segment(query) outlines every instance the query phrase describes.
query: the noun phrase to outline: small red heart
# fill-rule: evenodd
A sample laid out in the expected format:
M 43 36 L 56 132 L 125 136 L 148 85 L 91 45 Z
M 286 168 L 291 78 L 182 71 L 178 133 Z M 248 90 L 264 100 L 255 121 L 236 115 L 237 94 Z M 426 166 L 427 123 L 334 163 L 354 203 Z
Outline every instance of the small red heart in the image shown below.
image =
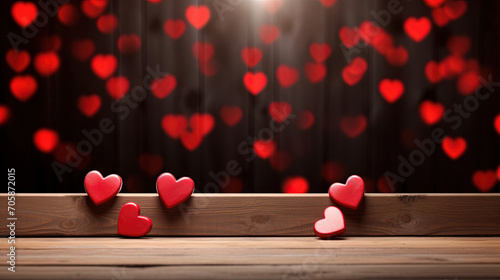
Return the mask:
M 236 106 L 223 106 L 220 111 L 220 115 L 223 121 L 229 126 L 233 126 L 235 125 L 241 120 L 243 113 L 240 107 Z
M 53 130 L 45 128 L 41 128 L 36 131 L 33 136 L 33 141 L 38 150 L 39 150 L 44 153 L 49 153 L 54 150 L 54 149 L 57 145 L 59 142 L 59 137 L 58 133 Z
M 216 74 L 218 70 L 218 65 L 215 60 L 211 59 L 207 61 L 199 61 L 198 65 L 201 73 L 208 77 L 210 77 Z
M 78 107 L 81 112 L 87 117 L 91 117 L 96 114 L 96 113 L 99 109 L 101 105 L 101 101 L 100 97 L 96 94 L 91 94 L 93 95 L 79 97 L 78 102 Z
M 185 32 L 185 28 L 186 28 L 185 24 L 182 19 L 177 20 L 171 19 L 167 19 L 169 20 L 166 20 L 163 27 L 166 34 L 175 40 L 179 38 Z
M 372 44 L 373 42 L 372 41 L 377 35 L 382 33 L 383 32 L 384 32 L 382 28 L 380 26 L 373 22 L 369 20 L 364 20 L 361 24 L 358 32 L 360 37 L 368 44 Z
M 309 48 L 309 52 L 311 56 L 316 62 L 320 63 L 326 60 L 331 54 L 331 48 L 329 44 L 325 43 L 319 44 L 321 43 L 312 43 Z
M 79 39 L 74 41 L 73 41 L 71 45 L 71 49 L 73 56 L 77 59 L 81 61 L 85 61 L 90 58 L 90 56 L 94 53 L 95 47 L 95 46 L 94 42 L 90 39 Z
M 185 16 L 192 26 L 196 28 L 196 29 L 200 29 L 204 27 L 208 22 L 211 16 L 211 15 L 210 11 L 208 7 L 204 5 L 197 6 L 193 5 L 190 5 L 186 10 Z
M 106 79 L 110 77 L 115 71 L 118 64 L 117 60 L 114 55 L 111 54 L 107 55 L 101 54 L 97 54 L 92 58 L 91 62 L 91 66 L 93 71 L 98 77 L 102 79 Z
M 292 86 L 297 82 L 299 77 L 299 73 L 296 69 L 286 65 L 279 65 L 276 71 L 276 75 L 279 83 L 280 83 L 282 87 L 287 88 Z
M 380 53 L 380 54 L 385 56 L 389 50 L 391 50 L 394 46 L 394 40 L 392 36 L 384 31 L 379 34 L 373 37 L 372 44 L 375 50 Z
M 480 85 L 480 81 L 478 78 L 479 74 L 475 72 L 471 71 L 469 71 L 460 75 L 457 82 L 457 86 L 458 92 L 462 95 L 470 95 L 474 93 L 479 87 Z
M 360 115 L 353 117 L 344 117 L 341 119 L 340 126 L 342 130 L 348 137 L 353 138 L 354 138 L 360 135 L 365 129 L 367 125 L 367 121 L 365 117 L 366 116 Z
M 104 34 L 108 34 L 114 31 L 118 26 L 118 20 L 116 16 L 112 14 L 107 14 L 99 17 L 97 21 L 97 27 L 100 32 Z
M 274 25 L 268 25 L 264 24 L 260 26 L 259 31 L 259 35 L 262 41 L 266 44 L 270 44 L 272 43 L 279 37 L 280 33 L 279 28 Z
M 455 1 L 451 1 L 447 0 L 443 7 L 444 12 L 445 12 L 449 19 L 454 20 L 458 19 L 459 18 L 463 15 L 464 15 L 467 9 L 467 2 L 462 0 Z
M 471 38 L 466 35 L 457 35 L 450 37 L 447 42 L 447 47 L 451 54 L 457 56 L 462 56 L 464 55 L 470 50 L 471 46 Z
M 150 218 L 144 216 L 140 216 L 140 207 L 136 203 L 131 202 L 124 204 L 121 209 L 118 220 L 117 230 L 119 235 L 130 237 L 141 237 L 147 234 L 151 231 L 152 227 L 152 222 Z
M 185 131 L 187 131 L 188 122 L 186 117 L 181 115 L 167 115 L 163 117 L 162 122 L 162 127 L 166 134 L 170 136 L 170 137 L 174 139 L 178 139 Z
M 19 73 L 26 69 L 29 64 L 31 59 L 29 53 L 26 51 L 17 51 L 13 49 L 11 49 L 7 52 L 6 57 L 6 59 L 7 63 L 14 71 Z
M 442 104 L 428 100 L 421 102 L 419 109 L 420 115 L 422 119 L 426 124 L 431 125 L 435 124 L 440 121 L 443 115 L 444 111 L 444 107 Z
M 445 0 L 424 0 L 424 1 L 429 7 L 434 8 L 441 6 L 441 4 L 443 4 Z
M 467 147 L 467 143 L 464 138 L 460 137 L 455 138 L 449 137 L 448 136 L 444 138 L 442 143 L 442 147 L 444 151 L 451 159 L 455 160 L 462 156 L 462 154 L 466 151 Z
M 394 47 L 387 49 L 385 53 L 385 57 L 390 65 L 397 67 L 399 67 L 403 66 L 407 63 L 409 56 L 408 52 L 405 47 L 399 46 L 401 47 Z
M 30 25 L 35 19 L 38 13 L 38 11 L 37 6 L 33 3 L 29 2 L 17 1 L 12 5 L 11 12 L 11 13 L 15 22 L 20 26 L 24 28 Z
M 314 115 L 311 111 L 305 110 L 304 110 L 300 112 L 297 118 L 298 126 L 301 130 L 306 130 L 310 128 L 311 128 L 315 121 L 315 119 Z
M 105 9 L 107 4 L 107 1 L 81 1 L 81 8 L 82 12 L 88 17 L 91 18 L 95 18 L 97 17 L 104 12 Z
M 214 126 L 215 122 L 213 117 L 209 114 L 203 114 L 195 113 L 190 117 L 189 124 L 193 132 L 200 134 L 202 136 L 204 136 L 211 132 Z
M 138 51 L 141 47 L 141 38 L 136 34 L 122 34 L 118 39 L 117 43 L 119 51 L 124 54 L 132 54 Z
M 266 159 L 273 155 L 275 151 L 276 147 L 276 143 L 272 140 L 263 140 L 259 139 L 253 142 L 253 148 L 256 155 L 263 159 Z
M 162 173 L 158 178 L 156 183 L 157 191 L 163 204 L 168 208 L 172 208 L 180 204 L 185 201 L 191 196 L 193 192 L 195 187 L 195 183 L 191 178 L 187 177 L 183 177 L 178 180 L 170 173 Z
M 244 76 L 243 80 L 244 84 L 247 89 L 251 94 L 256 95 L 258 94 L 266 87 L 267 83 L 267 79 L 266 75 L 262 72 L 258 72 L 254 73 L 250 72 L 247 72 Z
M 327 71 L 326 66 L 321 63 L 317 63 L 307 62 L 305 66 L 304 70 L 306 77 L 310 82 L 314 84 L 319 82 L 325 78 Z
M 34 66 L 38 73 L 43 76 L 47 76 L 51 75 L 57 71 L 60 63 L 58 55 L 54 52 L 44 52 L 46 53 L 41 53 L 37 54 L 34 58 Z
M 356 45 L 359 41 L 361 37 L 359 33 L 359 29 L 357 28 L 351 28 L 344 26 L 339 30 L 339 37 L 341 41 L 347 48 L 351 48 Z
M 439 66 L 439 69 L 441 76 L 449 78 L 451 78 L 462 73 L 464 71 L 465 67 L 465 62 L 463 58 L 459 56 L 451 55 L 442 60 Z
M 175 88 L 177 84 L 177 80 L 176 80 L 175 76 L 171 75 L 172 74 L 168 74 L 163 77 L 164 78 L 158 79 L 156 79 L 152 82 L 151 87 L 153 94 L 157 97 L 161 99 L 169 95 Z
M 106 88 L 111 97 L 112 97 L 117 100 L 122 98 L 126 93 L 128 90 L 130 85 L 128 80 L 127 78 L 122 76 L 117 76 L 119 77 L 113 77 L 107 80 L 106 84 Z
M 80 14 L 79 14 L 78 10 L 73 4 L 69 3 L 70 4 L 64 4 L 59 7 L 59 10 L 57 15 L 60 22 L 65 25 L 67 26 L 71 26 L 75 24 L 79 21 Z
M 36 91 L 37 89 L 37 81 L 30 75 L 27 75 L 23 76 L 16 76 L 11 80 L 10 85 L 10 89 L 12 93 L 19 101 L 24 101 L 22 102 L 29 100 Z
M 445 12 L 443 8 L 434 8 L 431 14 L 433 19 L 437 26 L 442 27 L 446 25 L 450 20 Z
M 438 82 L 441 81 L 442 77 L 440 72 L 438 63 L 434 61 L 430 61 L 426 64 L 425 69 L 425 74 L 429 82 L 433 83 L 433 84 Z
M 259 63 L 262 58 L 262 53 L 260 49 L 256 48 L 245 47 L 242 51 L 241 54 L 242 59 L 247 66 L 251 68 L 255 66 Z
M 147 175 L 152 176 L 153 176 L 159 173 L 163 167 L 163 160 L 161 156 L 157 155 L 146 154 L 142 154 L 139 158 L 139 165 L 142 171 L 144 171 Z
M 214 53 L 214 48 L 212 44 L 207 42 L 208 43 L 200 42 L 195 42 L 192 46 L 192 51 L 195 57 L 200 61 L 206 62 L 207 61 L 211 59 Z
M 309 184 L 307 180 L 305 178 L 300 176 L 295 176 L 297 177 L 290 177 L 286 179 L 285 180 L 282 187 L 282 191 L 285 193 L 307 193 L 309 188 Z
M 292 158 L 291 154 L 285 151 L 276 151 L 269 159 L 269 161 L 272 167 L 276 170 L 280 172 L 284 171 L 285 170 L 290 166 L 292 159 Z
M 351 86 L 359 82 L 362 78 L 367 68 L 367 65 L 366 60 L 360 57 L 356 57 L 344 68 L 342 72 L 342 76 L 344 80 L 347 84 Z
M 388 103 L 393 103 L 397 101 L 402 95 L 404 91 L 404 86 L 402 82 L 398 80 L 383 79 L 379 84 L 379 90 L 381 94 Z
M 10 116 L 10 111 L 9 107 L 8 107 L 4 105 L 0 105 L 0 125 L 3 125 L 9 120 Z
M 340 183 L 335 183 L 330 186 L 329 191 L 329 195 L 332 200 L 336 203 L 342 206 L 353 209 L 357 209 L 363 197 L 364 193 L 365 185 L 363 179 L 356 175 L 354 175 L 349 177 L 345 185 Z
M 335 2 L 338 0 L 318 0 L 326 7 L 330 7 L 335 4 Z
M 84 186 L 86 191 L 88 195 L 95 205 L 99 205 L 114 198 L 120 191 L 122 187 L 122 181 L 121 177 L 115 174 L 111 174 L 104 178 L 100 172 L 94 170 L 89 172 L 85 177 L 84 182 Z
M 495 185 L 497 181 L 496 175 L 494 171 L 490 170 L 483 171 L 479 170 L 475 172 L 474 173 L 472 179 L 473 182 L 476 188 L 482 192 L 489 192 Z
M 496 116 L 494 120 L 494 126 L 498 134 L 500 135 L 500 114 Z
M 181 134 L 180 139 L 181 137 L 181 142 L 184 146 L 184 147 L 190 151 L 194 150 L 202 143 L 203 137 L 199 132 L 192 132 L 186 131 Z
M 404 28 L 406 32 L 410 38 L 417 42 L 421 41 L 427 36 L 431 29 L 431 23 L 429 19 L 425 17 L 422 17 L 418 19 L 414 17 L 411 17 L 407 18 L 404 24 Z
M 286 102 L 279 102 L 273 101 L 269 106 L 269 112 L 271 116 L 276 122 L 280 123 L 287 119 L 290 114 L 292 109 L 290 104 Z
M 314 225 L 314 231 L 316 235 L 320 238 L 325 239 L 332 238 L 341 234 L 345 232 L 346 229 L 344 216 L 338 207 L 331 206 L 324 209 L 324 219 L 317 221 Z

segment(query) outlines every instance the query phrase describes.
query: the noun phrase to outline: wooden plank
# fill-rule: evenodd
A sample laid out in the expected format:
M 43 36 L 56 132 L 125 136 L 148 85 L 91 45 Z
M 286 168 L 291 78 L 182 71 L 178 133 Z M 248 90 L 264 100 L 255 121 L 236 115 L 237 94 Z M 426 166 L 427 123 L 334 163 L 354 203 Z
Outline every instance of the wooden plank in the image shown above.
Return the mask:
M 121 206 L 128 202 L 137 202 L 141 208 L 141 214 L 150 217 L 153 222 L 153 228 L 149 236 L 313 236 L 312 227 L 315 221 L 322 218 L 323 211 L 327 206 L 334 205 L 326 194 L 195 194 L 187 201 L 175 209 L 166 209 L 156 194 L 120 194 L 112 200 L 96 207 L 85 194 L 16 194 L 16 236 L 116 236 L 116 223 Z M 358 210 L 342 209 L 346 218 L 347 231 L 344 236 L 417 236 L 424 235 L 441 236 L 500 235 L 500 194 L 367 194 Z M 7 205 L 7 194 L 0 194 L 0 205 Z M 8 236 L 7 227 L 0 227 L 0 235 Z M 8 211 L 1 211 L 0 217 L 4 222 Z

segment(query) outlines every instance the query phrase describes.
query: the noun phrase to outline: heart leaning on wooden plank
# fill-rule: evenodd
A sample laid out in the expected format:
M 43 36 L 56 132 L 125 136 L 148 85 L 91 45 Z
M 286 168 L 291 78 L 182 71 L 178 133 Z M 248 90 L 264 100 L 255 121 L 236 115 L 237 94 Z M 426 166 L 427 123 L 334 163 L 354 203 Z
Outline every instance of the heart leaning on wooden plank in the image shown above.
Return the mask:
M 104 178 L 100 172 L 94 170 L 87 174 L 84 180 L 84 186 L 88 195 L 95 205 L 98 205 L 110 200 L 117 195 L 120 191 L 122 187 L 122 181 L 121 177 L 115 174 L 112 174 Z

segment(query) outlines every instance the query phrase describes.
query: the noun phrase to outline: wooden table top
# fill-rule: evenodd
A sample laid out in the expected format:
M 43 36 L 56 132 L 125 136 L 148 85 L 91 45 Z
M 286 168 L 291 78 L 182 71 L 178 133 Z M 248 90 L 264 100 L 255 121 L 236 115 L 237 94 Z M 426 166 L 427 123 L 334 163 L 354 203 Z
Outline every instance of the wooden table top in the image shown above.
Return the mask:
M 392 278 L 425 279 L 496 279 L 500 278 L 500 237 L 345 237 L 332 240 L 321 240 L 311 237 L 148 237 L 137 239 L 110 237 L 59 237 L 55 238 L 33 237 L 18 237 L 16 241 L 16 273 L 9 272 L 5 261 L 0 262 L 0 279 L 198 279 L 361 279 L 371 278 L 388 279 Z M 0 247 L 4 253 L 8 246 L 7 242 L 1 242 Z

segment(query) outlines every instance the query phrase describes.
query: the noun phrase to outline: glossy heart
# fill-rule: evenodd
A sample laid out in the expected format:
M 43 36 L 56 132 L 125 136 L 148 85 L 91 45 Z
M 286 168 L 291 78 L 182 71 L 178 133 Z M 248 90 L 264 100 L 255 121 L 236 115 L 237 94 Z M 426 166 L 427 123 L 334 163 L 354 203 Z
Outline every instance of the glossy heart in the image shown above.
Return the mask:
M 497 181 L 496 175 L 494 171 L 490 170 L 484 170 L 486 171 L 479 170 L 475 172 L 474 173 L 472 179 L 473 182 L 475 186 L 479 191 L 484 192 L 489 192 L 495 185 Z
M 122 76 L 117 76 L 119 77 L 114 77 L 109 79 L 106 83 L 106 88 L 111 97 L 112 97 L 117 100 L 122 98 L 126 93 L 128 90 L 130 85 L 128 80 L 127 78 Z
M 359 116 L 351 117 L 344 117 L 341 119 L 340 126 L 342 130 L 348 137 L 353 138 L 354 138 L 360 135 L 365 129 L 367 125 L 367 121 L 365 116 L 361 115 L 357 115 Z
M 174 139 L 178 139 L 187 129 L 188 123 L 188 121 L 186 117 L 182 115 L 167 115 L 163 117 L 162 122 L 162 127 L 166 134 L 170 136 L 170 137 Z
M 341 41 L 347 48 L 351 48 L 356 45 L 359 41 L 361 37 L 360 36 L 357 28 L 350 28 L 345 26 L 340 28 L 339 33 L 339 37 Z
M 191 178 L 187 177 L 183 177 L 178 180 L 170 173 L 162 173 L 158 178 L 156 183 L 157 191 L 164 205 L 168 208 L 172 208 L 180 204 L 189 198 L 193 192 L 195 186 L 194 182 Z
M 276 122 L 280 123 L 287 119 L 290 114 L 292 109 L 290 104 L 286 102 L 279 102 L 273 101 L 269 106 L 269 112 L 271 116 Z
M 112 14 L 107 14 L 99 17 L 97 21 L 97 26 L 99 31 L 104 34 L 108 34 L 114 31 L 118 26 L 118 20 L 116 16 Z
M 200 29 L 204 27 L 208 22 L 211 16 L 211 15 L 210 11 L 208 7 L 204 5 L 199 6 L 191 5 L 186 9 L 186 13 L 185 14 L 187 19 L 191 25 L 197 29 Z
M 307 62 L 304 69 L 305 75 L 308 80 L 313 84 L 317 83 L 321 81 L 325 78 L 327 71 L 325 65 L 321 63 L 317 63 Z
M 138 51 L 141 47 L 141 38 L 136 34 L 123 34 L 118 38 L 118 42 L 117 43 L 119 51 L 124 54 L 132 54 Z
M 274 25 L 268 25 L 264 24 L 260 26 L 259 31 L 259 35 L 262 41 L 266 44 L 270 44 L 272 43 L 279 37 L 280 33 L 279 28 Z
M 167 20 L 166 20 L 163 27 L 166 34 L 175 40 L 179 38 L 185 32 L 186 26 L 183 20 L 179 19 L 180 20 L 169 19 Z
M 7 52 L 6 57 L 6 61 L 9 66 L 16 72 L 18 72 L 18 73 L 23 71 L 27 68 L 29 64 L 31 59 L 29 53 L 26 51 L 17 51 L 13 49 L 11 49 Z
M 151 231 L 152 227 L 152 222 L 150 218 L 144 216 L 140 216 L 140 207 L 136 203 L 130 202 L 122 206 L 119 216 L 118 221 L 117 229 L 119 235 L 130 237 L 141 237 L 147 234 Z
M 79 39 L 74 41 L 73 41 L 71 45 L 71 51 L 74 57 L 79 60 L 81 61 L 85 61 L 90 58 L 90 56 L 94 53 L 95 49 L 95 45 L 93 41 L 90 39 Z
M 91 66 L 93 71 L 98 77 L 102 79 L 106 79 L 110 77 L 115 71 L 118 64 L 117 60 L 114 55 L 111 54 L 107 55 L 101 54 L 97 54 L 92 58 L 91 62 Z
M 444 107 L 442 104 L 428 100 L 421 102 L 419 109 L 420 115 L 422 119 L 426 124 L 431 125 L 435 124 L 440 121 L 443 115 L 444 111 Z
M 157 174 L 162 170 L 163 166 L 163 160 L 161 156 L 159 155 L 146 154 L 142 154 L 139 158 L 139 166 L 143 172 L 150 176 L 153 176 Z
M 324 209 L 324 219 L 317 221 L 314 225 L 314 231 L 317 237 L 324 239 L 332 238 L 341 234 L 345 232 L 346 229 L 344 217 L 341 211 L 337 207 L 331 206 Z
M 229 126 L 233 126 L 235 125 L 241 120 L 243 113 L 240 107 L 236 106 L 223 106 L 220 111 L 220 115 L 223 121 Z
M 260 49 L 256 48 L 245 47 L 242 51 L 241 54 L 242 59 L 247 66 L 251 68 L 255 66 L 259 63 L 262 58 L 262 53 Z
M 258 94 L 266 87 L 267 83 L 267 79 L 266 75 L 262 72 L 258 72 L 254 73 L 250 72 L 247 72 L 244 76 L 243 80 L 244 84 L 247 89 L 252 95 L 256 95 Z
M 316 62 L 320 63 L 325 61 L 331 54 L 331 48 L 329 44 L 325 43 L 312 43 L 309 48 L 309 52 L 311 56 Z
M 282 87 L 287 88 L 292 86 L 297 82 L 299 77 L 299 73 L 295 68 L 285 65 L 279 65 L 276 71 L 276 74 L 278 81 Z
M 272 140 L 263 140 L 259 139 L 253 142 L 253 148 L 256 155 L 263 159 L 266 159 L 270 157 L 275 151 L 276 147 L 276 143 Z
M 404 28 L 408 36 L 416 42 L 419 42 L 423 40 L 429 33 L 431 29 L 431 23 L 429 19 L 425 17 L 418 18 L 418 19 L 414 17 L 409 17 L 411 18 L 407 18 L 404 24 Z
M 449 137 L 448 136 L 444 138 L 442 143 L 442 147 L 444 151 L 451 159 L 455 160 L 459 158 L 465 152 L 467 148 L 467 143 L 464 138 L 460 137 L 455 138 Z
M 48 153 L 52 152 L 59 142 L 59 136 L 57 132 L 51 129 L 43 128 L 41 128 L 36 131 L 33 136 L 33 140 L 35 147 L 39 150 L 44 153 Z
M 26 75 L 24 76 L 16 76 L 11 80 L 10 85 L 10 89 L 14 97 L 23 102 L 29 100 L 37 90 L 37 81 L 30 75 Z
M 34 66 L 38 73 L 43 76 L 49 76 L 56 72 L 58 70 L 60 63 L 58 55 L 54 52 L 43 52 L 45 53 L 40 53 L 35 56 L 34 59 Z
M 151 87 L 153 94 L 157 97 L 161 99 L 167 96 L 174 90 L 177 85 L 177 82 L 176 77 L 170 74 L 166 74 L 163 78 L 159 79 L 156 79 L 152 82 Z
M 397 101 L 402 95 L 404 91 L 404 86 L 402 82 L 398 80 L 383 79 L 379 84 L 379 90 L 384 99 L 389 103 L 393 103 Z
M 123 183 L 121 177 L 115 174 L 108 175 L 107 177 L 103 178 L 102 174 L 98 171 L 94 170 L 88 173 L 85 177 L 84 182 L 84 186 L 86 191 L 88 195 L 95 205 L 99 205 L 114 198 L 120 191 Z
M 91 94 L 93 95 L 84 96 L 80 96 L 78 100 L 78 107 L 81 112 L 87 117 L 91 117 L 96 114 L 99 109 L 101 105 L 101 101 L 100 97 L 96 94 Z
M 347 84 L 351 86 L 354 85 L 359 82 L 362 78 L 364 74 L 367 69 L 367 65 L 366 60 L 360 57 L 356 57 L 345 67 L 344 68 L 342 72 L 342 76 L 344 80 Z
M 12 16 L 15 22 L 20 26 L 24 28 L 25 27 L 29 26 L 35 19 L 37 15 L 38 11 L 37 7 L 34 3 L 30 2 L 17 1 L 12 5 L 11 12 Z
M 332 200 L 336 203 L 342 206 L 353 209 L 357 209 L 364 195 L 365 185 L 363 179 L 356 175 L 354 175 L 349 177 L 345 185 L 340 183 L 335 183 L 330 186 L 329 191 L 329 195 Z

